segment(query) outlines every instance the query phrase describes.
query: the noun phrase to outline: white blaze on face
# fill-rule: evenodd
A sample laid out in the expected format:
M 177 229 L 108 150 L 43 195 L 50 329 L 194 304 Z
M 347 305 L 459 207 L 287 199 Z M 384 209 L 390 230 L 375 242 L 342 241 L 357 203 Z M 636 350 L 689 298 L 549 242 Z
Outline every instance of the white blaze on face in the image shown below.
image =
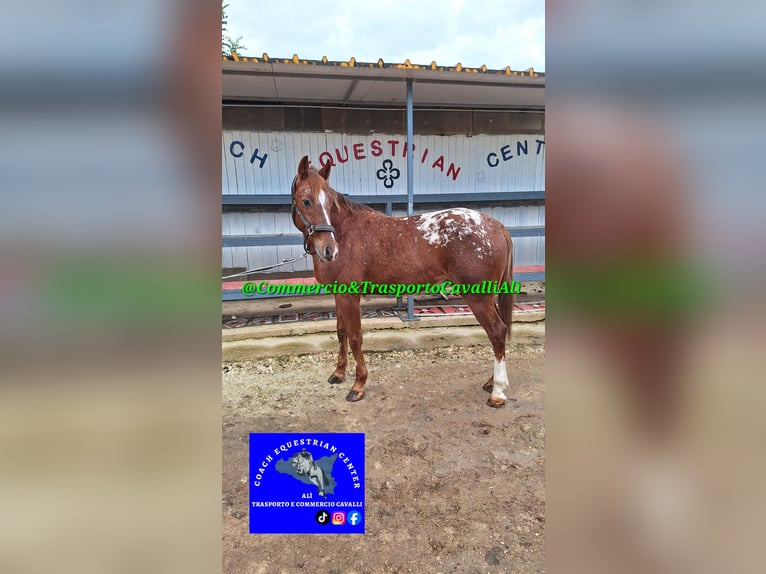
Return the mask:
M 319 202 L 327 225 L 332 225 L 328 214 L 327 207 L 327 197 L 326 193 L 324 189 L 320 189 L 318 196 Z M 333 232 L 331 232 L 331 236 L 336 242 L 336 247 L 334 252 L 333 257 L 337 257 L 338 253 L 337 241 Z
M 324 189 L 321 189 L 318 195 L 319 202 L 324 216 L 324 223 L 331 226 L 330 220 L 327 209 L 326 193 Z
M 494 383 L 491 397 L 505 400 L 506 398 L 504 391 L 509 385 L 506 367 L 505 358 L 498 360 L 495 357 L 494 364 L 493 383 Z

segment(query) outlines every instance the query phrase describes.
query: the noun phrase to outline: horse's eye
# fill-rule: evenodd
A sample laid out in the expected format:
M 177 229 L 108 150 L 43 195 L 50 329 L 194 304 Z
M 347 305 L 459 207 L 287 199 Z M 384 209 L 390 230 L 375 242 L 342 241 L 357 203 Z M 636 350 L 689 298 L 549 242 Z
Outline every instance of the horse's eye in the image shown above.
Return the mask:
M 309 200 L 305 199 L 304 198 L 303 202 L 302 202 L 304 207 L 310 207 L 311 203 Z

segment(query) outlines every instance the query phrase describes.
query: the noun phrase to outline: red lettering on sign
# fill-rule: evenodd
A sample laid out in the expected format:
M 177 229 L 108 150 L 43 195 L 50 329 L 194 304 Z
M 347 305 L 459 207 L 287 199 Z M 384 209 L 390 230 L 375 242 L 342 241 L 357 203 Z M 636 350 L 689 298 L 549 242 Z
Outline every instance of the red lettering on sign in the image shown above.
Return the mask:
M 390 146 L 391 157 L 396 157 L 397 149 L 397 144 L 402 144 L 401 157 L 407 158 L 408 146 L 400 140 L 389 140 L 383 141 L 376 139 L 369 141 L 369 148 L 365 142 L 352 143 L 349 151 L 349 145 L 345 145 L 341 148 L 337 147 L 332 151 L 324 151 L 319 156 L 319 165 L 324 166 L 328 164 L 334 167 L 346 163 L 351 159 L 359 161 L 368 159 L 372 157 L 381 157 L 384 153 L 384 143 Z M 432 168 L 439 171 L 456 182 L 462 169 L 451 161 L 445 171 L 445 155 L 439 155 L 431 164 Z M 425 146 L 420 154 L 420 163 L 425 164 L 430 158 L 430 149 Z M 491 167 L 496 166 L 489 160 L 494 157 L 497 161 L 496 154 L 490 154 L 487 161 Z M 414 156 L 419 151 L 413 142 L 411 150 Z
M 340 154 L 340 150 L 336 148 L 335 153 L 336 151 L 336 156 L 339 163 L 345 163 L 349 160 L 348 147 L 344 145 L 345 158 L 341 158 Z
M 330 152 L 322 152 L 319 157 L 319 162 L 320 166 L 324 166 L 328 163 L 335 168 L 336 165 Z
M 455 168 L 455 167 L 454 163 L 450 163 L 449 167 L 447 170 L 447 177 L 452 176 L 453 181 L 456 181 L 457 178 L 461 169 L 460 167 Z

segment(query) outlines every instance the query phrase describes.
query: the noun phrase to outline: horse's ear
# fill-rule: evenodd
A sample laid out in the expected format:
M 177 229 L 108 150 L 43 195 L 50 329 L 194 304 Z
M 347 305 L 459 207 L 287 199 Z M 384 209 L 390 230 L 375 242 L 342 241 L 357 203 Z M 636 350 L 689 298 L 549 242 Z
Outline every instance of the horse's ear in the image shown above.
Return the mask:
M 332 165 L 332 161 L 327 161 L 321 168 L 318 173 L 324 180 L 329 182 L 329 177 Z
M 308 156 L 303 156 L 298 165 L 298 169 L 297 173 L 300 180 L 304 180 L 308 177 L 308 173 L 310 162 Z

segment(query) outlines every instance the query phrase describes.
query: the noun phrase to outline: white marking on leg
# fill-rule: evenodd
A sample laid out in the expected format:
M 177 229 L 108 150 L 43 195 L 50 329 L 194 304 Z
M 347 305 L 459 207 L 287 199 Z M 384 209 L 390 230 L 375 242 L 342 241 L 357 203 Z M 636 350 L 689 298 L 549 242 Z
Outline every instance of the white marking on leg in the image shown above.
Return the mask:
M 492 398 L 506 400 L 507 397 L 505 396 L 504 391 L 509 385 L 506 367 L 505 359 L 504 357 L 499 360 L 495 358 L 494 362 L 493 389 L 491 395 Z

